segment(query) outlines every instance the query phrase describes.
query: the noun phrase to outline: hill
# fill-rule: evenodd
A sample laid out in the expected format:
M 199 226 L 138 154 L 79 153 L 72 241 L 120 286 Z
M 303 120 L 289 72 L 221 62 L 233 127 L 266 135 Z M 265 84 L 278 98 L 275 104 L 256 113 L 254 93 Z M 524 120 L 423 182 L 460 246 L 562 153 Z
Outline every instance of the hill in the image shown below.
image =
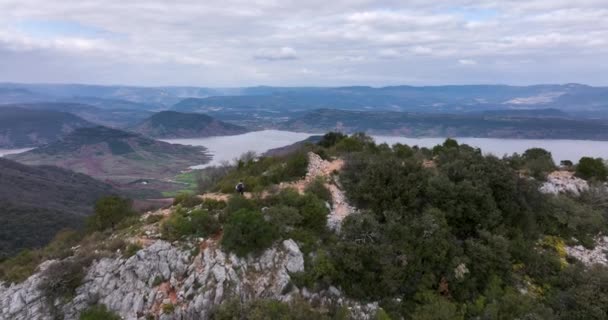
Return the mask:
M 142 178 L 161 179 L 172 177 L 191 166 L 206 163 L 210 158 L 204 147 L 195 147 L 172 144 L 143 137 L 137 134 L 104 127 L 80 128 L 60 140 L 24 153 L 8 156 L 13 160 L 32 165 L 54 165 L 92 176 L 104 180 L 108 180 L 119 183 L 128 183 Z
M 451 139 L 430 149 L 401 145 L 376 145 L 371 137 L 359 134 L 350 137 L 333 133 L 324 136 L 318 145 L 306 144 L 299 151 L 285 156 L 244 159 L 237 165 L 226 167 L 206 187 L 202 196 L 185 195 L 175 199 L 176 206 L 147 213 L 138 219 L 119 220 L 117 229 L 102 226 L 116 221 L 100 218 L 99 231 L 87 235 L 77 244 L 62 239 L 28 257 L 0 262 L 0 293 L 0 307 L 9 319 L 78 319 L 93 314 L 96 319 L 351 319 L 358 320 L 381 319 L 604 319 L 608 311 L 608 262 L 602 251 L 608 249 L 606 200 L 608 189 L 589 185 L 589 193 L 542 193 L 539 182 L 521 170 L 549 155 L 538 149 L 500 159 Z M 243 178 L 250 191 L 241 196 L 234 194 L 234 178 Z M 58 258 L 57 251 L 66 253 Z
M 113 192 L 113 188 L 109 185 L 96 180 L 88 176 L 52 166 L 28 166 L 6 159 L 0 158 L 0 257 L 13 254 L 19 250 L 25 248 L 39 247 L 45 244 L 60 230 L 67 227 L 78 228 L 82 226 L 85 216 L 92 213 L 92 206 L 99 197 Z
M 158 138 L 192 138 L 213 136 L 232 135 L 246 133 L 248 130 L 243 127 L 224 122 L 203 114 L 183 113 L 172 111 L 163 111 L 153 115 L 136 126 L 133 131 L 149 137 Z
M 133 126 L 147 118 L 153 113 L 148 111 L 131 108 L 111 108 L 105 103 L 104 107 L 86 104 L 69 102 L 38 102 L 36 103 L 26 103 L 0 106 L 0 108 L 7 107 L 15 107 L 33 110 L 56 111 L 70 113 L 95 124 L 117 128 L 124 128 Z M 119 106 L 123 104 L 117 105 L 110 105 L 110 107 Z
M 320 109 L 302 115 L 288 121 L 281 125 L 282 129 L 295 131 L 314 132 L 337 130 L 351 133 L 356 132 L 367 132 L 371 134 L 395 134 L 413 137 L 444 137 L 448 136 L 459 137 L 516 138 L 545 139 L 575 139 L 608 140 L 608 122 L 604 120 L 568 119 L 552 117 L 531 117 L 517 116 L 509 113 L 483 114 L 439 114 L 417 113 L 382 111 L 353 111 L 330 109 Z
M 69 113 L 44 110 L 31 110 L 15 107 L 0 107 L 0 148 L 19 148 L 40 146 L 57 140 L 63 135 L 67 134 L 78 128 L 95 126 L 93 124 L 83 119 Z
M 398 86 L 376 88 L 363 86 L 357 87 L 315 88 L 287 88 L 272 90 L 268 88 L 255 94 L 250 90 L 242 90 L 244 94 L 228 96 L 215 96 L 203 98 L 191 98 L 183 100 L 173 106 L 173 110 L 204 112 L 208 110 L 221 108 L 228 111 L 237 109 L 258 111 L 271 110 L 287 112 L 328 108 L 336 108 L 350 110 L 384 110 L 438 113 L 452 113 L 504 109 L 542 109 L 553 108 L 565 111 L 589 112 L 608 111 L 608 87 L 593 87 L 576 84 L 561 85 L 510 86 L 499 85 L 426 86 L 428 87 Z

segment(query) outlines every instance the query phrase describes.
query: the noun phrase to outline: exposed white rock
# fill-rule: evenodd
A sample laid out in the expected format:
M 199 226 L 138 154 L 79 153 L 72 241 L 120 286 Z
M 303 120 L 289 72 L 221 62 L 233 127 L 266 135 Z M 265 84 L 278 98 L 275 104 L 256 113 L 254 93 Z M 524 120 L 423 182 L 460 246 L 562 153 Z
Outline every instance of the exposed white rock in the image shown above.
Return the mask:
M 66 304 L 57 305 L 56 309 L 66 319 L 78 319 L 80 312 L 95 303 L 102 303 L 125 319 L 144 319 L 149 315 L 157 316 L 161 319 L 206 319 L 215 307 L 228 299 L 236 297 L 242 301 L 260 298 L 269 298 L 285 301 L 291 300 L 293 295 L 300 295 L 299 290 L 291 285 L 290 273 L 304 271 L 304 258 L 297 244 L 292 240 L 287 240 L 267 250 L 257 257 L 240 258 L 222 251 L 214 240 L 206 240 L 200 243 L 201 253 L 193 257 L 188 250 L 177 247 L 167 242 L 159 240 L 127 259 L 119 257 L 101 259 L 94 262 L 88 270 L 83 283 L 76 291 L 76 296 Z M 38 272 L 22 283 L 15 285 L 0 284 L 0 319 L 50 319 L 54 319 L 49 304 L 38 289 L 39 276 Z M 330 305 L 339 299 L 356 314 L 358 319 L 372 318 L 378 305 L 364 306 L 340 297 L 338 288 L 332 288 L 329 292 L 315 293 L 314 297 L 320 305 Z M 163 303 L 175 306 L 172 314 L 162 314 Z
M 587 181 L 574 176 L 573 172 L 567 171 L 556 171 L 549 174 L 546 182 L 544 182 L 540 189 L 541 192 L 550 194 L 567 193 L 571 193 L 577 195 L 584 191 L 588 190 L 589 188 Z
M 566 247 L 566 251 L 568 255 L 577 259 L 586 265 L 601 264 L 608 265 L 608 237 L 602 237 L 597 239 L 595 248 L 590 250 L 580 245 L 570 247 Z

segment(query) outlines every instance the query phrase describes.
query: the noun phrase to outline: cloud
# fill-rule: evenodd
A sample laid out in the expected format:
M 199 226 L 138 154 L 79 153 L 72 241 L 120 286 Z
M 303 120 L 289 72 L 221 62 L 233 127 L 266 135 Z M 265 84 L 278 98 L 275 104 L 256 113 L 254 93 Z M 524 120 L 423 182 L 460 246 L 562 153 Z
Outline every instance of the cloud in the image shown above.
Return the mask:
M 469 66 L 473 65 L 475 65 L 478 63 L 474 60 L 470 59 L 461 59 L 457 62 L 461 65 Z
M 262 60 L 274 61 L 285 60 L 293 60 L 297 59 L 297 55 L 296 50 L 290 47 L 282 47 L 278 49 L 267 49 L 261 50 L 253 56 L 255 59 Z
M 503 82 L 518 84 L 559 81 L 608 85 L 606 57 L 608 53 L 608 10 L 605 0 L 500 0 L 407 1 L 389 0 L 282 1 L 266 0 L 181 0 L 170 4 L 163 0 L 132 1 L 106 0 L 100 5 L 98 1 L 44 0 L 2 0 L 0 28 L 0 81 L 104 82 L 113 83 L 126 81 L 136 85 L 159 85 L 182 84 L 211 86 L 272 85 L 343 85 L 360 84 L 375 85 Z

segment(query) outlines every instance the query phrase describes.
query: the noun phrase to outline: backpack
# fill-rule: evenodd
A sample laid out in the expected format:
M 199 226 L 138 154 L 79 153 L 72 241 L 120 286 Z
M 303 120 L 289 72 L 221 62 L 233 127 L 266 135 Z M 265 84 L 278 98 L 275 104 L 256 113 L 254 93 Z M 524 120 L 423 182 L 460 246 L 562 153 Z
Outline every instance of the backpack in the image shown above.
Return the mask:
M 236 189 L 238 192 L 242 192 L 244 191 L 244 187 L 243 183 L 239 183 L 238 185 L 237 183 Z

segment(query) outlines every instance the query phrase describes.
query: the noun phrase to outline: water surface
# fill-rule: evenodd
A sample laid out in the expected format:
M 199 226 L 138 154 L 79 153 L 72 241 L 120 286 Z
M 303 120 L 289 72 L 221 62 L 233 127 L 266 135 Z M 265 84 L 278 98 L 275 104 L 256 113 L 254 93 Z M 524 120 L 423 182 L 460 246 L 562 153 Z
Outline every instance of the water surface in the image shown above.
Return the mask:
M 305 139 L 313 134 L 273 130 L 265 130 L 239 135 L 189 139 L 176 139 L 162 140 L 172 143 L 207 147 L 213 156 L 211 163 L 195 167 L 202 168 L 219 164 L 224 161 L 231 161 L 247 151 L 254 151 L 259 154 L 271 149 L 288 145 Z M 556 163 L 562 160 L 569 160 L 576 162 L 583 156 L 599 157 L 608 159 L 608 141 L 568 140 L 515 139 L 477 138 L 456 138 L 459 143 L 465 143 L 475 147 L 481 148 L 484 154 L 492 154 L 500 157 L 506 154 L 521 153 L 530 148 L 537 147 L 543 148 L 551 152 Z M 446 138 L 411 138 L 391 136 L 373 136 L 377 143 L 387 143 L 391 145 L 397 143 L 407 144 L 411 146 L 416 145 L 423 147 L 432 147 L 443 142 Z
M 203 146 L 208 148 L 213 157 L 211 161 L 207 164 L 193 167 L 194 168 L 202 168 L 210 166 L 218 165 L 225 161 L 231 161 L 237 158 L 244 153 L 249 151 L 253 151 L 259 154 L 263 153 L 271 149 L 286 146 L 307 138 L 312 134 L 273 130 L 264 130 L 232 136 L 223 136 L 202 138 L 184 139 L 172 139 L 162 140 L 171 143 L 196 146 Z

